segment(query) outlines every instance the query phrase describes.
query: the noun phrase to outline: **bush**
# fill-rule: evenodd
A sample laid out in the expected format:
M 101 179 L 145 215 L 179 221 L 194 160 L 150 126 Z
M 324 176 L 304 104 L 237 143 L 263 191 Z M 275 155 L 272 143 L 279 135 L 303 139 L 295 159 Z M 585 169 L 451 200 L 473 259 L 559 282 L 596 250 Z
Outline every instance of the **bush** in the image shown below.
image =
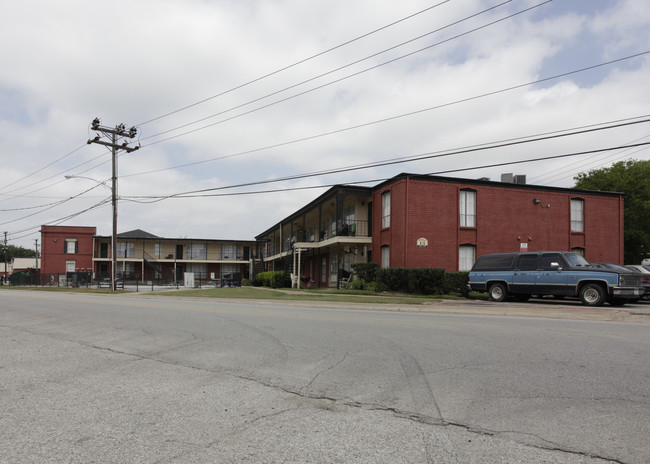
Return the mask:
M 468 281 L 468 272 L 457 272 L 453 273 L 447 273 L 445 276 L 446 283 L 445 284 L 446 289 L 445 293 L 457 293 L 464 297 L 469 297 L 469 289 L 467 285 Z
M 256 275 L 252 285 L 257 286 L 262 286 L 276 288 L 291 288 L 291 280 L 290 275 L 288 271 L 269 271 L 267 272 L 263 272 Z
M 379 269 L 377 273 L 377 281 L 382 284 L 390 291 L 394 291 L 406 293 L 427 294 L 442 294 L 446 293 L 446 282 L 444 269 L 428 268 L 390 268 L 386 269 Z
M 379 267 L 376 263 L 371 262 L 369 263 L 356 263 L 352 264 L 353 271 L 356 277 L 366 283 L 374 282 L 376 280 Z

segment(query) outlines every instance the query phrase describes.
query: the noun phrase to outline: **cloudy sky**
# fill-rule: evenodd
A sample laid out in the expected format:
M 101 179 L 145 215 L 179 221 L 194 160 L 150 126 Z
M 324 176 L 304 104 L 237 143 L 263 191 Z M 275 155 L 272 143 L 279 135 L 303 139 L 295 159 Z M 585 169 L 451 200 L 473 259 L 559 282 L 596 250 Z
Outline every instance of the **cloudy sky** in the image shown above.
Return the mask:
M 499 180 L 502 173 L 524 174 L 530 184 L 571 187 L 576 174 L 627 159 L 649 159 L 648 147 L 593 151 L 650 142 L 650 100 L 650 8 L 647 0 L 399 0 L 115 0 L 111 2 L 24 0 L 4 3 L 0 17 L 0 232 L 7 231 L 10 244 L 33 248 L 41 224 L 96 226 L 100 235 L 111 235 L 110 189 L 111 153 L 105 146 L 85 143 L 98 134 L 89 127 L 96 116 L 111 129 L 120 123 L 138 128 L 136 138 L 124 140 L 142 148 L 131 153 L 118 152 L 119 233 L 139 228 L 163 237 L 251 239 L 336 184 L 353 183 L 372 185 L 402 172 Z M 601 130 L 508 146 L 493 147 L 521 139 L 583 131 L 587 127 Z M 463 149 L 480 145 L 485 149 L 468 152 Z

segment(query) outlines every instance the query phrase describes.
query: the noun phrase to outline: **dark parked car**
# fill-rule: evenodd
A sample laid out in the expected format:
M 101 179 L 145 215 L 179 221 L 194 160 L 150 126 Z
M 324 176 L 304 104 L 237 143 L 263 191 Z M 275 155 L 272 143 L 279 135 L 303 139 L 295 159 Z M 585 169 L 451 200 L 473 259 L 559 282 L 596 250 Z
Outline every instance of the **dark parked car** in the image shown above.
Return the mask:
M 490 254 L 479 257 L 469 273 L 469 286 L 472 291 L 488 292 L 491 301 L 503 301 L 511 295 L 521 300 L 529 299 L 532 295 L 578 296 L 583 304 L 589 306 L 600 306 L 606 301 L 615 306 L 620 306 L 629 301 L 638 300 L 646 291 L 642 284 L 642 277 L 637 273 L 606 267 L 593 267 L 580 253 L 561 252 L 535 252 Z
M 645 288 L 645 293 L 643 297 L 645 299 L 650 299 L 650 266 L 644 265 L 626 265 L 625 267 L 642 275 L 642 284 Z

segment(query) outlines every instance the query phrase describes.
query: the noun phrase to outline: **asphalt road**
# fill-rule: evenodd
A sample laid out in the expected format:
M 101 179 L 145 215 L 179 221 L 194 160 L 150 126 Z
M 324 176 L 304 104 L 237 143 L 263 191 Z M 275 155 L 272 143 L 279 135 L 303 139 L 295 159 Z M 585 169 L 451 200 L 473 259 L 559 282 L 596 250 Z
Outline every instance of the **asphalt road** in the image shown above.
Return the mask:
M 650 317 L 639 311 L 588 310 L 572 305 L 512 305 L 440 303 L 419 312 L 354 307 L 191 299 L 137 295 L 124 296 L 18 291 L 0 291 L 0 463 L 213 463 L 217 462 L 358 463 L 554 463 L 650 463 L 650 362 Z

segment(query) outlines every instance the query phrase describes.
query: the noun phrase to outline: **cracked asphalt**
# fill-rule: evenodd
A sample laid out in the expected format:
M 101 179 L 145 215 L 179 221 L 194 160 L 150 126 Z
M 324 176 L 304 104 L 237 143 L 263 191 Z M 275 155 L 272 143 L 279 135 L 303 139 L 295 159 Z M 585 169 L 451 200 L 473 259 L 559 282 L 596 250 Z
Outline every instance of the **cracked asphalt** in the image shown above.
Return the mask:
M 262 463 L 650 463 L 649 436 L 650 317 L 638 311 L 603 310 L 598 312 L 554 304 L 497 306 L 442 303 L 414 312 L 399 308 L 344 307 L 338 306 L 164 298 L 19 292 L 0 294 L 0 458 L 2 463 L 188 463 L 239 462 Z

